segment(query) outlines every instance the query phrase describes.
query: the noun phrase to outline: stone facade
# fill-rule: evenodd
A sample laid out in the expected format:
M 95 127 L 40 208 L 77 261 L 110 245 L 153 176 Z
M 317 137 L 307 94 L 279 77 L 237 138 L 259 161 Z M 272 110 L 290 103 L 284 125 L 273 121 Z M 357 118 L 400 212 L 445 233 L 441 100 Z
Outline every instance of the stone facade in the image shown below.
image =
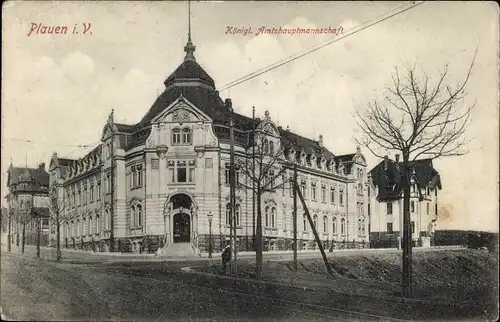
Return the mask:
M 402 172 L 400 163 L 386 159 L 369 172 L 369 192 L 370 239 L 373 246 L 384 247 L 397 247 L 403 234 L 403 201 Z M 431 245 L 425 241 L 426 237 L 432 238 L 435 231 L 435 224 L 438 214 L 438 191 L 442 189 L 439 173 L 433 167 L 431 160 L 426 159 L 413 162 L 411 166 L 410 210 L 412 230 L 412 238 L 416 246 L 423 246 Z
M 38 168 L 18 167 L 10 166 L 8 172 L 8 180 L 7 185 L 9 192 L 6 197 L 8 206 L 7 210 L 11 215 L 11 243 L 20 246 L 23 239 L 23 225 L 25 245 L 37 245 L 37 240 L 38 228 L 40 228 L 40 246 L 48 246 L 51 240 L 55 240 L 55 232 L 50 230 L 50 222 L 48 198 L 49 180 L 49 175 L 45 170 L 45 164 L 41 163 Z
M 218 251 L 229 235 L 228 213 L 229 193 L 228 177 L 230 100 L 222 101 L 210 76 L 196 63 L 193 53 L 195 48 L 192 44 L 185 49 L 187 53 L 185 60 L 165 81 L 165 89 L 141 121 L 135 125 L 115 124 L 112 113 L 103 129 L 100 145 L 80 160 L 60 159 L 55 153 L 50 165 L 51 182 L 58 185 L 61 198 L 65 204 L 62 246 L 101 251 L 108 251 L 111 228 L 114 233 L 116 251 L 153 252 L 159 249 L 167 250 L 172 243 L 190 243 L 196 253 L 208 251 L 209 238 L 211 234 L 213 251 Z M 277 151 L 283 151 L 283 156 L 275 166 L 279 169 L 285 168 L 284 178 L 290 178 L 292 164 L 297 164 L 300 182 L 309 210 L 315 221 L 320 237 L 328 247 L 350 243 L 367 243 L 369 239 L 367 213 L 367 183 L 366 160 L 359 149 L 354 154 L 335 156 L 323 146 L 322 137 L 317 141 L 305 138 L 275 125 L 268 112 L 263 120 L 250 118 L 234 113 L 235 129 L 235 153 L 239 162 L 251 162 L 252 151 L 259 139 L 265 137 L 267 142 Z M 278 188 L 262 195 L 262 223 L 266 249 L 292 249 L 292 207 L 293 201 L 290 184 L 285 180 Z M 240 250 L 251 250 L 255 220 L 252 211 L 253 195 L 250 189 L 244 187 L 249 182 L 241 172 L 236 193 L 237 234 Z M 314 237 L 308 223 L 304 224 L 303 211 L 299 200 L 298 236 L 300 249 L 315 248 Z

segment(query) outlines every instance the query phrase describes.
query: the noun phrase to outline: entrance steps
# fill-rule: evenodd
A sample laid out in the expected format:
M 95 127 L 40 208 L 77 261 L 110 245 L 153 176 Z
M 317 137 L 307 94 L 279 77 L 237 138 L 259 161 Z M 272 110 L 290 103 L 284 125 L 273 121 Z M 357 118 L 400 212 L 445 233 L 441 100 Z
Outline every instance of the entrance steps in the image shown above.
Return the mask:
M 155 255 L 159 257 L 168 257 L 191 258 L 200 258 L 195 253 L 192 248 L 191 243 L 187 242 L 188 243 L 172 243 L 167 246 L 167 247 L 159 249 Z

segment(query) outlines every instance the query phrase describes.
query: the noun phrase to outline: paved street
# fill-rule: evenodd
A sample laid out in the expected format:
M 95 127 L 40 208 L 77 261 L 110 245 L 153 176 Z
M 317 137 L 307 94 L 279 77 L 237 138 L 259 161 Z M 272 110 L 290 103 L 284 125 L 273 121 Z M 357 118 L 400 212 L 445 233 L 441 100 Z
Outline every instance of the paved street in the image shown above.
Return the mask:
M 252 319 L 275 320 L 322 320 L 326 321 L 363 320 L 399 320 L 434 318 L 447 312 L 437 310 L 434 305 L 389 303 L 353 296 L 311 291 L 304 291 L 284 286 L 268 286 L 226 279 L 182 273 L 181 267 L 204 264 L 199 261 L 139 261 L 119 262 L 98 256 L 94 257 L 84 253 L 74 253 L 62 263 L 56 263 L 52 260 L 32 258 L 33 250 L 28 248 L 25 256 L 2 252 L 1 305 L 5 316 L 18 320 L 50 320 L 91 319 L 100 320 L 145 319 L 176 320 L 181 319 L 248 320 Z M 42 255 L 50 255 L 50 249 L 42 249 Z M 457 315 L 463 317 L 463 312 Z

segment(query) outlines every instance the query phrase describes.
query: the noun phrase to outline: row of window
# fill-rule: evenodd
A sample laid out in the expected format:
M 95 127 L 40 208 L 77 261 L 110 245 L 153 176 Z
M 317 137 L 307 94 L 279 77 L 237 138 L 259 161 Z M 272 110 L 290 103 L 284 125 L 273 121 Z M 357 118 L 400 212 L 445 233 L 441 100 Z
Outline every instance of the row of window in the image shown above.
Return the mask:
M 104 212 L 104 217 L 102 221 L 99 215 L 90 216 L 68 222 L 65 230 L 67 238 L 74 237 L 83 237 L 87 235 L 100 234 L 102 229 L 107 232 L 110 228 L 110 212 L 107 208 Z
M 358 234 L 365 234 L 365 221 L 359 218 L 358 223 Z M 346 219 L 341 217 L 340 224 L 340 234 L 342 235 L 346 234 Z M 334 235 L 338 234 L 338 226 L 337 219 L 335 216 L 332 221 L 332 231 Z M 309 229 L 307 216 L 304 213 L 303 218 L 303 232 L 307 232 Z M 328 233 L 328 217 L 324 215 L 323 220 L 323 233 Z M 318 216 L 313 214 L 313 222 L 316 230 L 318 226 Z
M 393 228 L 393 223 L 387 223 L 387 232 L 388 234 L 392 234 L 394 233 Z M 413 220 L 411 223 L 411 233 L 414 234 L 415 232 L 415 223 Z
M 99 177 L 95 181 L 92 177 L 87 180 L 83 180 L 82 182 L 75 185 L 67 190 L 66 195 L 66 200 L 65 202 L 67 207 L 73 207 L 82 206 L 92 202 L 100 200 L 101 196 L 101 181 Z M 104 177 L 105 192 L 110 194 L 111 190 L 111 174 L 108 170 Z
M 387 205 L 387 214 L 390 215 L 393 213 L 393 204 L 392 202 L 388 202 Z M 410 212 L 413 213 L 415 212 L 415 201 L 410 201 Z M 427 215 L 430 215 L 430 204 L 431 203 L 427 202 L 426 207 L 426 211 Z M 434 211 L 436 216 L 437 214 L 438 207 L 436 202 L 434 205 L 435 207 Z
M 266 206 L 264 213 L 264 223 L 265 227 L 272 228 L 277 228 L 277 212 L 276 207 L 272 206 Z M 235 225 L 240 227 L 240 205 L 236 203 L 235 208 Z M 231 212 L 230 205 L 228 202 L 226 205 L 226 225 L 230 225 L 230 218 Z M 365 229 L 364 220 L 359 219 L 358 222 L 358 231 L 361 235 L 365 233 Z M 328 234 L 328 220 L 327 216 L 323 216 L 323 232 Z M 304 213 L 303 218 L 303 231 L 307 232 L 309 229 L 308 221 L 306 216 Z M 333 217 L 333 223 L 332 230 L 334 234 L 338 234 L 337 228 L 338 230 L 337 218 Z M 340 233 L 345 235 L 345 218 L 341 218 Z M 316 228 L 317 227 L 318 221 L 318 216 L 314 214 L 313 219 Z
M 169 183 L 195 183 L 195 170 L 196 166 L 194 160 L 186 161 L 182 160 L 180 161 L 169 161 L 168 165 L 169 179 Z

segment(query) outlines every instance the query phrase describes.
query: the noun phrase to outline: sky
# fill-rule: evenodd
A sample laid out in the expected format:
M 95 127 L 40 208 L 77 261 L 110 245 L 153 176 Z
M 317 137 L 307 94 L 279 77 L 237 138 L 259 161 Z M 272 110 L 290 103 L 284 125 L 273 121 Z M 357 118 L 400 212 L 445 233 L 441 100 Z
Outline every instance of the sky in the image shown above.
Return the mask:
M 437 229 L 478 229 L 498 232 L 498 170 L 499 70 L 498 51 L 499 9 L 495 2 L 433 2 L 423 4 L 364 30 L 339 40 L 324 48 L 220 93 L 222 99 L 231 97 L 236 112 L 250 116 L 253 105 L 261 118 L 267 109 L 274 121 L 304 136 L 317 139 L 322 133 L 325 146 L 337 155 L 356 151 L 356 124 L 353 111 L 382 93 L 389 84 L 394 67 L 416 66 L 434 80 L 448 63 L 450 72 L 449 85 L 462 81 L 476 50 L 476 61 L 468 86 L 464 106 L 476 102 L 467 136 L 473 139 L 466 156 L 437 159 L 433 164 L 443 178 Z M 188 30 L 187 2 L 10 2 L 3 3 L 2 20 L 2 195 L 6 194 L 6 172 L 9 165 L 34 167 L 41 162 L 49 163 L 53 153 L 72 158 L 79 158 L 98 144 L 109 113 L 114 109 L 116 122 L 134 124 L 140 120 L 164 88 L 163 82 L 183 60 Z M 220 87 L 245 75 L 315 45 L 341 37 L 333 35 L 256 35 L 258 28 L 337 28 L 342 26 L 344 32 L 408 4 L 404 2 L 245 2 L 191 2 L 191 27 L 196 59 Z M 44 26 L 67 26 L 67 34 L 41 34 L 33 30 L 37 25 Z M 227 27 L 252 28 L 253 34 L 227 34 Z M 380 160 L 363 150 L 371 170 Z

